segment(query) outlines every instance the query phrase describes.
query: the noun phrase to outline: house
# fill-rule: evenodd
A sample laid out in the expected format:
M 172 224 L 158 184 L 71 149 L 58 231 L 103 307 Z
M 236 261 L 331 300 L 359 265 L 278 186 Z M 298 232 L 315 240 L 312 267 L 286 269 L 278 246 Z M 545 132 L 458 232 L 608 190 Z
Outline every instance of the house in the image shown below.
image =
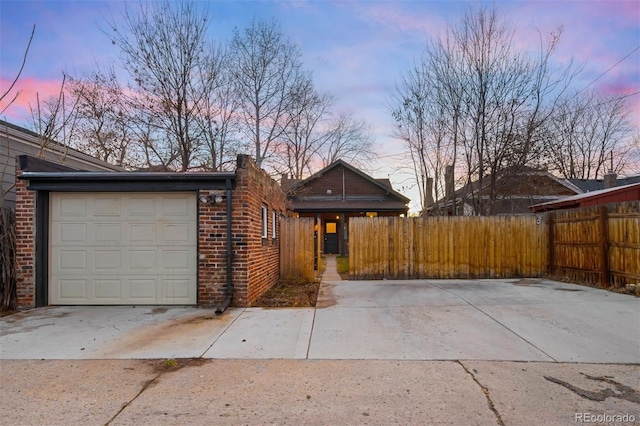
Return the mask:
M 426 215 L 455 215 L 473 215 L 477 209 L 488 215 L 525 214 L 530 214 L 529 206 L 577 194 L 582 192 L 577 186 L 564 179 L 558 178 L 546 171 L 523 166 L 516 168 L 507 168 L 495 176 L 495 196 L 490 197 L 491 185 L 494 175 L 485 176 L 481 186 L 475 181 L 453 192 L 453 173 L 451 168 L 446 169 L 446 178 L 449 182 L 446 186 L 450 190 L 447 195 L 430 206 L 421 214 Z
M 0 174 L 2 178 L 2 202 L 0 206 L 15 207 L 15 176 L 16 156 L 27 155 L 43 159 L 56 164 L 62 164 L 71 169 L 90 171 L 124 171 L 121 167 L 110 164 L 60 144 L 54 141 L 44 141 L 38 134 L 26 129 L 4 121 L 0 119 Z
M 325 253 L 346 255 L 348 251 L 348 222 L 350 217 L 363 217 L 398 216 L 407 214 L 409 199 L 393 189 L 389 179 L 375 179 L 342 160 L 338 160 L 304 180 L 292 180 L 283 175 L 281 184 L 288 196 L 288 208 L 295 216 L 315 218 L 316 234 L 320 242 L 320 250 Z
M 279 185 L 257 166 L 250 156 L 238 155 L 236 172 L 188 173 L 156 172 L 79 171 L 27 156 L 19 156 L 16 186 L 16 232 L 17 304 L 20 309 L 50 305 L 182 305 L 215 306 L 220 314 L 228 305 L 248 306 L 276 283 L 279 277 L 279 217 L 286 212 L 286 198 Z
M 640 200 L 640 182 L 627 185 L 597 190 L 562 198 L 557 200 L 538 204 L 531 206 L 530 210 L 537 213 L 563 209 L 569 209 L 587 207 L 620 202 Z
M 604 179 L 566 179 L 572 184 L 576 186 L 584 193 L 610 188 L 617 186 L 624 186 L 636 183 L 640 183 L 640 175 L 624 177 L 619 177 L 614 173 L 611 172 L 604 176 Z

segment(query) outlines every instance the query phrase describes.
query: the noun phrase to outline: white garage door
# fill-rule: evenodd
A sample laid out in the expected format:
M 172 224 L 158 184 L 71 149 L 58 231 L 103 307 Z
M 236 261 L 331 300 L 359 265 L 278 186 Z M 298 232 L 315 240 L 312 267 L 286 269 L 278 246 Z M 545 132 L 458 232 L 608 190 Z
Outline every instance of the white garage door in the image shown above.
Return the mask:
M 195 193 L 52 193 L 50 198 L 51 206 L 49 303 L 54 305 L 171 304 L 195 304 L 197 296 L 197 224 L 196 197 Z

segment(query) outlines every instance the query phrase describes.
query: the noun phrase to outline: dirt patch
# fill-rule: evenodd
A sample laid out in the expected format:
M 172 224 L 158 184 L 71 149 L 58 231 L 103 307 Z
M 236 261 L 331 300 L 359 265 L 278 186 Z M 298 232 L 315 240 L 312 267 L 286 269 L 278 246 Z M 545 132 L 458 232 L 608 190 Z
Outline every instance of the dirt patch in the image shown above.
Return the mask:
M 188 335 L 202 335 L 208 333 L 213 323 L 220 322 L 228 322 L 230 318 L 229 314 L 216 315 L 212 312 L 207 312 L 183 318 L 163 321 L 161 323 L 139 328 L 127 334 L 124 338 L 109 345 L 100 351 L 101 355 L 108 357 L 117 355 L 124 352 L 143 350 L 157 346 L 165 345 L 169 342 L 175 342 Z
M 320 309 L 330 307 L 336 305 L 337 301 L 335 295 L 333 291 L 335 284 L 329 284 L 325 283 L 320 288 L 316 307 Z
M 3 317 L 14 314 L 20 312 L 16 310 L 0 310 L 0 317 Z
M 252 304 L 252 306 L 261 307 L 315 307 L 317 302 L 320 282 L 309 283 L 303 280 L 287 279 L 281 281 L 269 290 L 258 300 Z
M 197 367 L 213 362 L 209 359 L 197 358 L 183 358 L 176 359 L 172 359 L 162 360 L 154 360 L 149 363 L 157 373 L 174 372 L 180 370 L 184 368 L 193 367 Z
M 151 310 L 150 314 L 159 314 L 164 313 L 168 311 L 168 308 L 166 307 L 156 307 Z

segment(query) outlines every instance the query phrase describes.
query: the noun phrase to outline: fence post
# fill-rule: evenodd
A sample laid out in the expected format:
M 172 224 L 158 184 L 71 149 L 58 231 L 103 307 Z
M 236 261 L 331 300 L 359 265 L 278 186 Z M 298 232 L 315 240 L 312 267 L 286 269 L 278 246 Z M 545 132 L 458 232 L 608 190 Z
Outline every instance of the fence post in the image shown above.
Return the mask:
M 599 227 L 600 235 L 601 257 L 601 287 L 608 288 L 610 283 L 609 276 L 610 276 L 609 263 L 608 236 L 608 226 L 607 209 L 606 205 L 601 205 L 599 210 Z
M 553 277 L 555 274 L 555 226 L 555 214 L 556 213 L 552 212 L 547 213 L 548 229 L 548 249 L 547 272 L 550 277 Z

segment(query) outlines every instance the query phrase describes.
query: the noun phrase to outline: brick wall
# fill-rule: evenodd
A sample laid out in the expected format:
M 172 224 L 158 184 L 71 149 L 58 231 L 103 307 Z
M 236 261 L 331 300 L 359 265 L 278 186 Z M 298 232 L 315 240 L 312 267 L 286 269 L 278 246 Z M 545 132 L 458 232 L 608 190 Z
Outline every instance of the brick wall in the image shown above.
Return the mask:
M 20 180 L 16 179 L 16 261 L 17 265 L 16 276 L 16 300 L 18 309 L 30 308 L 35 306 L 35 192 L 27 190 L 27 181 Z M 20 170 L 16 170 L 16 177 L 20 174 Z
M 276 214 L 276 227 L 279 215 L 285 213 L 286 205 L 285 196 L 278 183 L 257 166 L 249 156 L 239 156 L 239 167 L 236 173 L 236 185 L 232 192 L 232 277 L 234 288 L 233 306 L 249 306 L 279 280 L 279 228 L 276 239 L 272 239 L 273 210 Z M 226 198 L 220 203 L 200 202 L 201 198 L 220 193 L 201 189 L 198 193 L 198 305 L 207 307 L 220 305 L 225 299 L 225 285 L 227 281 L 227 223 Z M 28 181 L 16 179 L 17 264 L 17 303 L 19 308 L 35 307 L 35 192 L 27 190 Z M 262 239 L 262 205 L 267 207 L 268 238 Z
M 252 158 L 243 155 L 242 160 L 243 167 L 237 170 L 237 184 L 234 196 L 234 227 L 234 283 L 236 290 L 234 297 L 234 304 L 238 305 L 249 306 L 278 281 L 279 275 L 279 228 L 276 239 L 271 239 L 273 219 L 272 211 L 276 211 L 276 227 L 278 227 L 278 216 L 286 212 L 286 198 L 278 183 L 269 177 L 265 172 L 258 168 Z M 262 239 L 262 206 L 267 206 L 267 239 Z

